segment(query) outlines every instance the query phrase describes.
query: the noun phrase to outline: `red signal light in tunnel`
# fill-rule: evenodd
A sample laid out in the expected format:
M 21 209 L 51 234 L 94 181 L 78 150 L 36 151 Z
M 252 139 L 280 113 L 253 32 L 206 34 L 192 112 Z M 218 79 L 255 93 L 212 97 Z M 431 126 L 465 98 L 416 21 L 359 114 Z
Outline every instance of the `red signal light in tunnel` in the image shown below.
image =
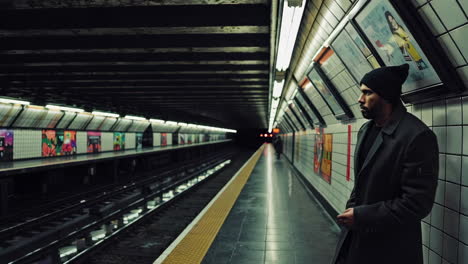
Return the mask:
M 263 137 L 263 134 L 260 134 L 260 137 Z

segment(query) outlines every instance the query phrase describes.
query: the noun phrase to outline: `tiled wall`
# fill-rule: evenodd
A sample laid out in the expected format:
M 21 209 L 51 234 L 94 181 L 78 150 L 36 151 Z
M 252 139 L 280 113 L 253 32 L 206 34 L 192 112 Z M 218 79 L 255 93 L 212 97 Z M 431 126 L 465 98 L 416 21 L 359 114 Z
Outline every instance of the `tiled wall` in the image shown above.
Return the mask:
M 161 133 L 153 133 L 153 146 L 160 146 L 161 144 Z
M 101 137 L 101 151 L 112 151 L 113 149 L 113 141 L 114 133 L 112 132 L 102 132 Z
M 458 95 L 453 94 L 430 102 L 411 104 L 407 105 L 408 111 L 418 117 L 435 132 L 438 139 L 440 152 L 439 159 L 440 164 L 439 180 L 435 203 L 431 214 L 422 221 L 424 264 L 461 264 L 468 263 L 468 95 L 468 91 Z M 354 155 L 355 143 L 358 129 L 365 122 L 362 118 L 356 101 L 359 94 L 357 85 L 346 83 L 346 87 L 340 87 L 345 82 L 333 82 L 357 119 L 345 124 L 336 120 L 322 98 L 317 94 L 311 98 L 312 102 L 321 113 L 328 125 L 322 133 L 333 133 L 332 176 L 330 185 L 313 171 L 313 150 L 316 130 L 296 132 L 294 136 L 297 143 L 293 142 L 293 133 L 283 135 L 285 156 L 292 160 L 293 146 L 300 149 L 294 149 L 294 165 L 327 200 L 339 212 L 343 211 L 354 183 L 353 163 L 351 162 L 351 181 L 346 181 L 347 128 L 348 124 L 352 126 L 351 155 Z M 468 86 L 468 0 L 411 0 L 445 50 L 447 55 L 467 88 Z M 335 26 L 335 18 L 341 19 L 343 15 L 341 11 L 347 12 L 351 6 L 351 1 L 341 0 L 330 0 L 326 1 L 309 1 L 307 7 L 308 17 L 302 22 L 302 27 L 306 28 L 299 38 L 300 45 L 304 45 L 303 52 L 293 55 L 293 73 L 296 79 L 301 80 L 304 76 L 312 57 Z M 345 71 L 338 63 L 333 65 Z M 318 32 L 327 32 L 322 35 Z
M 136 146 L 136 133 L 125 133 L 125 149 L 134 149 Z
M 82 154 L 87 153 L 87 132 L 83 131 L 78 131 L 77 134 L 77 154 Z
M 13 159 L 21 159 L 34 158 L 41 157 L 42 151 L 41 139 L 42 135 L 42 130 L 30 130 L 14 129 L 13 150 Z

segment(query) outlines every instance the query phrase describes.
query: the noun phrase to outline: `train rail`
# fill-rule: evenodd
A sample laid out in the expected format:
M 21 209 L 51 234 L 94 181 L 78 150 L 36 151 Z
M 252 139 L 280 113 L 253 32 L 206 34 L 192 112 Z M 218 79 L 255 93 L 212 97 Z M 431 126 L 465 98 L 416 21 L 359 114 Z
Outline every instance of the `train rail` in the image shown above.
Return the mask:
M 121 186 L 102 189 L 98 192 L 93 189 L 93 194 L 84 199 L 72 200 L 66 199 L 61 203 L 54 203 L 47 212 L 34 217 L 32 213 L 24 214 L 25 218 L 18 218 L 16 222 L 10 222 L 0 230 L 0 259 L 6 263 L 32 263 L 36 262 L 55 263 L 64 263 L 70 257 L 89 250 L 102 242 L 102 238 L 109 238 L 123 230 L 137 219 L 144 218 L 146 214 L 151 213 L 181 192 L 203 180 L 207 175 L 212 174 L 214 168 L 218 168 L 233 156 L 232 152 L 218 153 L 205 159 L 174 166 L 170 169 L 151 177 L 147 177 Z

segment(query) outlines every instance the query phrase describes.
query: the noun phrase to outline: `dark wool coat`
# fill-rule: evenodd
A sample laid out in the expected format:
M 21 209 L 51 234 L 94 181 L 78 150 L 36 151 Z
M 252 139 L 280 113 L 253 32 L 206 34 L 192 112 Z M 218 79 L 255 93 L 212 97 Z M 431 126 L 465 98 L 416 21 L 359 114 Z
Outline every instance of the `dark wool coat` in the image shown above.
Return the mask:
M 436 136 L 425 124 L 411 114 L 407 113 L 406 108 L 400 104 L 395 109 L 389 122 L 381 130 L 377 136 L 360 170 L 357 163 L 362 144 L 368 130 L 373 121 L 365 123 L 359 131 L 354 158 L 355 186 L 345 208 L 354 208 L 354 225 L 350 230 L 343 228 L 337 247 L 335 257 L 332 263 L 336 263 L 337 258 L 344 241 L 349 234 L 352 238 L 348 258 L 346 264 L 423 264 L 422 256 L 421 219 L 429 214 L 433 205 L 438 177 L 438 148 Z

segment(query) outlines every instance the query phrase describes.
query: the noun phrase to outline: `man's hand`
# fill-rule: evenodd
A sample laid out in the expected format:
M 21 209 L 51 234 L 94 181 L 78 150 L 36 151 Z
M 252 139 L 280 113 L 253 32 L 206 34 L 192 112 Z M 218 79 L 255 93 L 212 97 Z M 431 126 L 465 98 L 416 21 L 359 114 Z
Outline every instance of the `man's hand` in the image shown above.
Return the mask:
M 354 209 L 352 208 L 348 208 L 341 214 L 337 216 L 337 221 L 338 223 L 346 226 L 349 228 L 353 226 L 354 222 Z

